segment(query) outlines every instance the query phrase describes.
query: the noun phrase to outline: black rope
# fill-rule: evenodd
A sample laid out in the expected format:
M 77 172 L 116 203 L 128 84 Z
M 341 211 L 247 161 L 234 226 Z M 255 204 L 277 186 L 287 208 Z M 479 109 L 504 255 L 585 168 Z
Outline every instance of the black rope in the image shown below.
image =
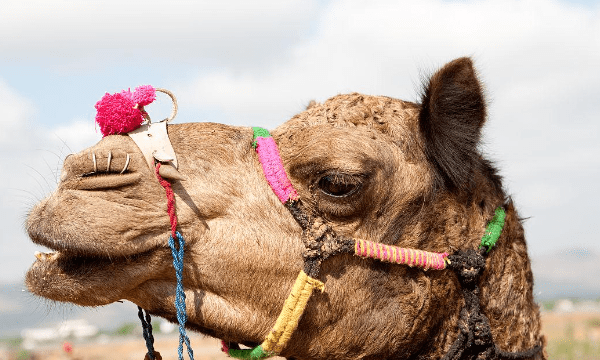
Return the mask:
M 518 352 L 510 352 L 501 350 L 494 343 L 489 320 L 481 311 L 479 297 L 480 291 L 478 285 L 478 279 L 485 269 L 485 255 L 488 249 L 484 248 L 477 250 L 468 250 L 460 251 L 453 255 L 448 256 L 450 263 L 447 267 L 455 272 L 461 285 L 465 304 L 461 311 L 458 323 L 459 335 L 447 353 L 441 360 L 457 360 L 461 359 L 468 360 L 493 360 L 499 357 L 511 359 L 522 359 L 531 357 L 542 350 L 542 346 L 538 345 L 526 351 Z
M 288 209 L 294 218 L 298 223 L 304 231 L 310 226 L 310 218 L 305 212 L 300 209 L 300 200 L 288 200 L 285 205 Z
M 480 291 L 478 285 L 479 278 L 485 269 L 485 256 L 490 249 L 485 246 L 477 250 L 462 250 L 447 257 L 450 261 L 448 268 L 455 272 L 461 285 L 465 304 L 461 311 L 458 323 L 459 333 L 456 340 L 441 360 L 494 360 L 500 357 L 510 359 L 525 359 L 533 356 L 542 350 L 542 345 L 537 345 L 528 350 L 520 352 L 510 352 L 499 349 L 494 343 L 489 320 L 481 311 L 479 297 Z M 305 250 L 303 255 L 304 261 L 304 272 L 311 277 L 317 278 L 322 261 L 334 255 L 342 253 L 354 253 L 355 239 L 338 236 L 333 229 L 320 218 L 307 215 L 302 209 L 299 201 L 287 201 L 285 205 L 303 230 L 303 239 Z
M 153 345 L 154 339 L 152 332 L 151 317 L 147 310 L 144 319 L 143 309 L 138 305 L 138 316 L 142 324 L 143 332 L 143 336 L 145 340 L 148 352 L 147 355 L 151 360 L 155 360 L 154 349 Z

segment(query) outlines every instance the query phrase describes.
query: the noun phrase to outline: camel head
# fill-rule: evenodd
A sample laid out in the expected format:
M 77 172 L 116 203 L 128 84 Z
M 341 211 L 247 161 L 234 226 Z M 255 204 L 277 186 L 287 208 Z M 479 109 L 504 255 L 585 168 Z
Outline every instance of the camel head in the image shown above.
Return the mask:
M 278 146 L 286 172 L 299 195 L 302 213 L 341 236 L 416 249 L 453 254 L 461 250 L 476 249 L 497 206 L 506 208 L 506 223 L 498 243 L 486 257 L 485 270 L 479 279 L 479 300 L 497 345 L 505 351 L 521 351 L 541 343 L 539 310 L 532 296 L 533 280 L 521 222 L 493 166 L 477 149 L 486 114 L 482 89 L 470 59 L 460 58 L 444 66 L 425 83 L 420 104 L 385 97 L 354 94 L 336 96 L 321 104 L 313 104 L 271 132 Z M 253 129 L 212 123 L 187 123 L 168 126 L 169 137 L 178 159 L 179 179 L 172 178 L 180 233 L 185 237 L 184 281 L 189 328 L 231 342 L 257 345 L 268 335 L 303 264 L 303 230 L 268 185 L 253 145 Z M 32 209 L 25 224 L 31 240 L 52 250 L 39 255 L 25 277 L 30 292 L 48 299 L 88 306 L 99 306 L 125 299 L 176 323 L 174 302 L 176 279 L 168 243 L 170 228 L 165 192 L 134 141 L 127 135 L 109 135 L 87 150 L 66 157 L 57 190 Z M 323 261 L 317 278 L 325 284 L 325 291 L 314 294 L 282 355 L 299 359 L 394 358 L 442 358 L 460 333 L 460 313 L 465 302 L 459 278 L 449 269 L 438 271 L 380 262 L 340 253 Z

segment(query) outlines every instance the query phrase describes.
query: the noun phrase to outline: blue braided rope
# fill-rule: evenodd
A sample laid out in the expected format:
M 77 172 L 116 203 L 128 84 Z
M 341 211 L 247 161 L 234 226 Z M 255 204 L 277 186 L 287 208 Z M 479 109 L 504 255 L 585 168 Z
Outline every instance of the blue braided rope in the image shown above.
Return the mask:
M 179 343 L 178 352 L 179 360 L 183 360 L 183 343 L 185 342 L 190 360 L 194 360 L 193 351 L 191 347 L 189 338 L 186 332 L 185 325 L 187 318 L 185 299 L 186 298 L 183 287 L 183 265 L 185 241 L 182 235 L 178 231 L 176 234 L 178 241 L 178 246 L 175 245 L 175 241 L 171 235 L 169 238 L 169 245 L 171 249 L 173 258 L 173 265 L 175 269 L 177 281 L 176 292 L 175 306 L 177 310 L 177 317 L 179 325 Z

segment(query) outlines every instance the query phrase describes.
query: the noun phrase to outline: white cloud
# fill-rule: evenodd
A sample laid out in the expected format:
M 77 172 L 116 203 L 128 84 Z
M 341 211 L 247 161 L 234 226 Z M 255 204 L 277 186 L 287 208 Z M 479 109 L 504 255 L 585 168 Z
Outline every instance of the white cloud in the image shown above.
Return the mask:
M 196 1 L 174 0 L 166 2 L 154 1 L 81 1 L 63 0 L 46 1 L 10 0 L 4 2 L 0 19 L 0 51 L 5 59 L 29 61 L 31 56 L 42 57 L 63 64 L 75 64 L 93 67 L 106 62 L 119 64 L 124 58 L 145 59 L 166 59 L 170 65 L 173 59 L 216 64 L 235 64 L 243 67 L 253 58 L 255 65 L 283 54 L 288 43 L 296 41 L 310 32 L 311 19 L 316 15 L 317 1 L 286 0 L 278 1 L 261 0 L 251 1 Z
M 30 124 L 30 120 L 35 112 L 31 102 L 19 95 L 0 78 L 0 150 L 7 146 L 18 146 L 18 143 L 23 140 L 25 130 Z
M 237 72 L 226 68 L 199 76 L 184 90 L 185 101 L 196 103 L 198 107 L 219 109 L 239 121 L 266 121 L 272 126 L 287 119 L 305 103 L 314 98 L 323 100 L 340 92 L 356 91 L 415 99 L 414 85 L 419 83 L 418 70 L 430 71 L 457 56 L 474 55 L 484 80 L 488 80 L 493 98 L 502 100 L 498 108 L 510 107 L 521 111 L 555 111 L 567 98 L 567 104 L 582 98 L 600 83 L 600 74 L 596 69 L 600 59 L 600 36 L 585 36 L 591 34 L 600 34 L 600 22 L 594 11 L 581 9 L 550 1 L 524 1 L 446 2 L 426 0 L 418 2 L 387 1 L 368 4 L 360 1 L 333 2 L 320 19 L 317 37 L 294 44 L 289 58 L 265 72 Z M 492 114 L 504 114 L 495 109 L 497 102 L 492 103 Z
M 69 152 L 78 152 L 97 143 L 102 137 L 101 133 L 96 127 L 93 119 L 74 119 L 71 123 L 49 130 L 47 134 L 47 139 L 48 141 L 57 145 L 61 143 L 67 148 Z
M 415 2 L 384 1 L 368 3 L 357 1 L 333 1 L 320 18 L 315 37 L 294 44 L 287 59 L 261 73 L 233 71 L 226 66 L 208 74 L 201 74 L 178 89 L 182 104 L 192 104 L 209 112 L 226 114 L 228 122 L 247 125 L 254 124 L 273 128 L 298 112 L 311 99 L 324 100 L 331 96 L 352 91 L 415 100 L 420 82 L 420 72 L 429 73 L 453 58 L 465 55 L 474 57 L 489 98 L 489 119 L 485 137 L 486 151 L 499 162 L 510 193 L 514 192 L 525 216 L 561 211 L 567 205 L 572 206 L 574 199 L 585 199 L 579 204 L 583 209 L 600 200 L 586 195 L 590 183 L 600 180 L 597 170 L 600 166 L 600 103 L 597 98 L 600 90 L 600 7 L 578 7 L 551 0 L 524 1 L 512 0 L 449 2 L 430 0 Z M 553 225 L 539 218 L 528 225 L 533 250 L 548 246 L 544 241 L 553 233 Z M 582 244 L 595 244 L 597 240 L 581 232 L 579 239 Z M 554 236 L 554 246 L 561 247 L 560 240 Z M 565 221 L 569 222 L 571 214 L 564 214 Z

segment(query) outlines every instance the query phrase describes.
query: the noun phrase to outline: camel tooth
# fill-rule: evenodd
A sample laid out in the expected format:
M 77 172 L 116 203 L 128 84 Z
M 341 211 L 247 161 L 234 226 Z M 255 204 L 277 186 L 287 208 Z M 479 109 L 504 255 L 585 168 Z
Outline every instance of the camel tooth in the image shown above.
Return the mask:
M 45 253 L 45 252 L 36 251 L 35 250 L 34 255 L 38 260 L 43 261 L 56 259 L 55 258 L 59 255 L 55 252 Z

